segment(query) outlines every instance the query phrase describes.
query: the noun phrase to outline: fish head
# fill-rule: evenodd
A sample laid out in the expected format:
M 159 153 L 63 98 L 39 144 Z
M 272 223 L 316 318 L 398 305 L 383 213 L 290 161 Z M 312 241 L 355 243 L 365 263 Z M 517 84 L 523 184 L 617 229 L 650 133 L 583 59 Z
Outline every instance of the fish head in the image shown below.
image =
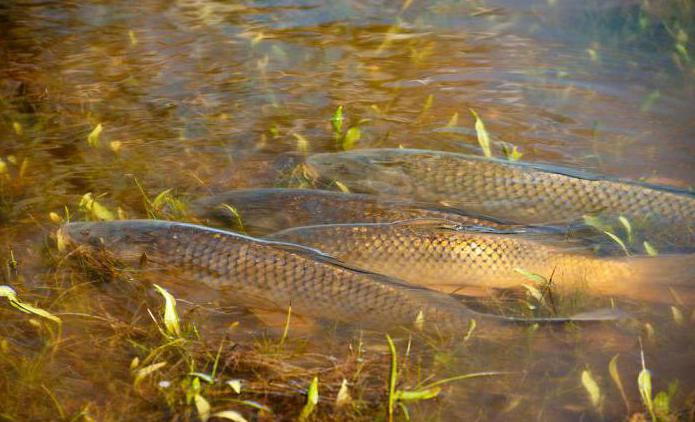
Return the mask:
M 333 153 L 320 153 L 309 156 L 305 163 L 311 174 L 315 175 L 319 181 L 326 183 L 340 182 L 352 190 L 358 192 L 377 194 L 402 195 L 412 192 L 415 184 L 405 170 L 407 167 L 397 150 L 358 150 L 354 151 Z
M 126 265 L 134 265 L 139 263 L 144 255 L 156 245 L 156 236 L 153 228 L 144 221 L 140 224 L 129 221 L 111 221 L 109 222 L 73 222 L 65 224 L 57 231 L 56 236 L 58 249 L 62 251 L 76 251 L 84 255 L 106 252 L 118 261 Z

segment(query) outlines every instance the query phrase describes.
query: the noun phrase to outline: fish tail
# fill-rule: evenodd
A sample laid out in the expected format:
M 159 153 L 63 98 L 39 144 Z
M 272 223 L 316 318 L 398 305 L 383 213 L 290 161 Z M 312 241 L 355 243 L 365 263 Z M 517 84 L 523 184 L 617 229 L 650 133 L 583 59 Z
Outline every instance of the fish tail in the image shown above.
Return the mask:
M 587 278 L 587 283 L 591 290 L 604 295 L 617 296 L 657 303 L 677 303 L 690 305 L 695 304 L 695 254 L 687 255 L 664 255 L 651 257 L 647 256 L 605 259 L 597 260 L 598 270 L 592 273 L 593 278 Z

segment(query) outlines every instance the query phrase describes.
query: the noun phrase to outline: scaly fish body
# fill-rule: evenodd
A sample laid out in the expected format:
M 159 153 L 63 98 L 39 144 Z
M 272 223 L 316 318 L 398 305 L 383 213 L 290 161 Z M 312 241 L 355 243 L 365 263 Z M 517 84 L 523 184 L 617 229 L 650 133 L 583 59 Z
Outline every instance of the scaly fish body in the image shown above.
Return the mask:
M 311 249 L 285 243 L 265 241 L 233 233 L 188 224 L 147 220 L 90 223 L 70 223 L 63 226 L 58 233 L 59 243 L 87 254 L 104 249 L 125 265 L 151 271 L 160 276 L 167 274 L 188 282 L 201 282 L 219 290 L 238 305 L 271 310 L 286 310 L 290 303 L 294 312 L 308 317 L 316 317 L 356 324 L 373 328 L 412 327 L 419 324 L 445 332 L 461 332 L 473 317 L 481 322 L 503 320 L 499 317 L 484 315 L 470 310 L 449 295 L 410 285 L 404 282 L 342 265 Z
M 687 283 L 695 286 L 695 257 L 690 255 L 626 258 L 598 257 L 582 249 L 564 246 L 555 238 L 551 243 L 518 234 L 508 235 L 461 230 L 445 222 L 427 221 L 413 221 L 387 224 L 354 224 L 314 226 L 290 229 L 274 234 L 271 239 L 302 244 L 316 248 L 340 260 L 365 269 L 446 292 L 469 286 L 504 288 L 533 282 L 522 272 L 531 272 L 552 280 L 556 287 L 585 287 L 595 293 L 654 299 L 654 290 L 643 289 L 645 285 L 657 286 L 665 292 L 665 286 Z
M 315 154 L 307 158 L 307 165 L 321 178 L 340 182 L 357 192 L 388 194 L 429 202 L 458 206 L 472 212 L 522 224 L 546 224 L 580 221 L 584 215 L 626 216 L 636 228 L 644 226 L 648 233 L 660 237 L 665 234 L 675 243 L 693 245 L 695 229 L 695 198 L 692 194 L 643 184 L 611 180 L 605 177 L 586 175 L 572 170 L 498 160 L 453 153 L 403 149 L 375 149 L 335 153 Z
M 482 226 L 500 229 L 508 229 L 512 227 L 490 219 L 469 215 L 453 209 L 439 208 L 403 201 L 381 199 L 373 195 L 353 194 L 323 190 L 301 189 L 261 189 L 235 190 L 194 201 L 192 208 L 194 215 L 212 220 L 234 230 L 243 230 L 252 235 L 263 235 L 291 227 L 338 223 L 362 223 L 391 222 L 417 218 L 437 218 L 446 219 L 462 225 Z M 238 216 L 233 214 L 229 207 L 233 207 Z

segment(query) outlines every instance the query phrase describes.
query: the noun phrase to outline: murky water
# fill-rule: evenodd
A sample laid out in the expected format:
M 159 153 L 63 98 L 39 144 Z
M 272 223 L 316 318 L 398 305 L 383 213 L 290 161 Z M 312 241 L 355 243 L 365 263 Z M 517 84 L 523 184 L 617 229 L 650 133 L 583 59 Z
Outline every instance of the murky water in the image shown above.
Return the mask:
M 157 349 L 165 342 L 146 309 L 158 313 L 161 298 L 126 275 L 110 282 L 100 273 L 67 264 L 50 239 L 60 219 L 89 217 L 78 204 L 87 192 L 116 217 L 189 219 L 178 203 L 234 188 L 301 186 L 305 182 L 297 165 L 306 153 L 399 146 L 480 154 L 470 108 L 481 117 L 492 137 L 495 156 L 516 146 L 526 160 L 691 189 L 695 184 L 693 111 L 695 94 L 695 11 L 689 1 L 642 2 L 635 0 L 587 1 L 552 0 L 267 2 L 145 1 L 135 2 L 8 1 L 0 5 L 0 253 L 5 263 L 3 283 L 16 288 L 21 298 L 50 310 L 63 319 L 62 332 L 4 304 L 0 308 L 0 417 L 9 420 L 92 418 L 99 420 L 154 420 L 198 417 L 188 372 L 209 372 L 223 337 L 220 380 L 239 378 L 245 381 L 241 396 L 220 383 L 198 387 L 215 411 L 237 409 L 250 419 L 260 411 L 238 400 L 253 400 L 276 410 L 259 417 L 292 419 L 303 409 L 305 389 L 314 375 L 320 376 L 320 418 L 371 420 L 384 417 L 389 357 L 382 334 L 293 327 L 285 349 L 276 348 L 283 328 L 265 328 L 258 319 L 236 308 L 222 313 L 220 299 L 196 286 L 171 286 L 180 301 L 182 319 L 199 330 L 186 345 Z M 437 399 L 407 403 L 413 420 L 480 419 L 617 420 L 645 410 L 637 385 L 642 340 L 646 367 L 652 370 L 654 395 L 665 390 L 658 402 L 683 421 L 695 418 L 695 363 L 692 304 L 618 301 L 637 318 L 633 322 L 563 328 L 519 329 L 518 334 L 477 333 L 453 345 L 414 339 L 399 388 L 413 388 L 420 381 L 482 371 L 509 371 L 513 374 L 448 384 Z M 567 312 L 608 306 L 610 298 L 561 297 Z M 515 301 L 471 301 L 471 306 L 498 312 L 519 311 Z M 346 409 L 333 406 L 343 377 L 348 380 L 354 402 Z M 594 406 L 581 380 L 587 369 L 599 387 L 601 406 Z M 133 372 L 159 361 L 170 366 L 133 384 Z M 627 402 L 609 373 L 609 363 L 615 355 Z M 341 105 L 345 118 L 338 132 L 330 120 Z M 404 360 L 408 339 L 397 339 L 398 356 Z M 129 369 L 135 356 L 144 363 Z

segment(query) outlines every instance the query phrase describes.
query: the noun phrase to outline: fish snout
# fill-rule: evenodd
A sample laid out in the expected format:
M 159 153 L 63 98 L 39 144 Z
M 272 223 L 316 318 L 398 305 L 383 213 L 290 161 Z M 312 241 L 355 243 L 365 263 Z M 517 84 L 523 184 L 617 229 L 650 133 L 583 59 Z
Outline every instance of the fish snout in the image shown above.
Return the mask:
M 82 223 L 65 223 L 57 230 L 56 235 L 57 246 L 58 250 L 62 252 L 80 245 L 89 243 L 90 235 L 89 229 Z

